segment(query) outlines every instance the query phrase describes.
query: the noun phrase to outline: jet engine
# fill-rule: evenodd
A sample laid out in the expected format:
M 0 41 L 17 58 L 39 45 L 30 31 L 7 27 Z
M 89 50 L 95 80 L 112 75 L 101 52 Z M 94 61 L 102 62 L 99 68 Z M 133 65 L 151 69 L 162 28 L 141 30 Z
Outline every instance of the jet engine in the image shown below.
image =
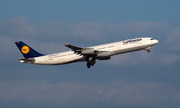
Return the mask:
M 97 54 L 97 57 L 107 57 L 111 56 L 111 55 L 109 51 L 103 51 L 105 52 L 101 52 Z
M 94 54 L 94 48 L 87 48 L 83 50 L 82 49 L 81 54 Z

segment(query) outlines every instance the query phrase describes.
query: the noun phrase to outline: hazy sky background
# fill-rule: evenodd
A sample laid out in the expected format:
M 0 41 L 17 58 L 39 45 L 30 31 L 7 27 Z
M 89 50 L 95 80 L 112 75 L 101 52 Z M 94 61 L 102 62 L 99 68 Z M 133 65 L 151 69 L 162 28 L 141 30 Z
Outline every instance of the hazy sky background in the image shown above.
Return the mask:
M 58 108 L 97 108 L 101 107 L 106 108 L 117 108 L 121 107 L 126 108 L 180 108 L 180 100 L 180 43 L 180 1 L 176 0 L 100 0 L 38 0 L 1 0 L 0 7 L 0 95 L 0 108 Z M 48 66 L 25 64 L 20 63 L 17 59 L 23 57 L 13 42 L 21 40 L 23 41 L 41 53 L 47 54 L 70 50 L 61 44 L 64 41 L 78 46 L 85 47 L 128 39 L 137 37 L 153 37 L 159 40 L 158 44 L 151 48 L 151 52 L 141 51 L 113 56 L 111 60 L 105 61 L 99 61 L 92 67 L 88 69 L 85 62 L 81 63 L 76 63 L 64 65 Z

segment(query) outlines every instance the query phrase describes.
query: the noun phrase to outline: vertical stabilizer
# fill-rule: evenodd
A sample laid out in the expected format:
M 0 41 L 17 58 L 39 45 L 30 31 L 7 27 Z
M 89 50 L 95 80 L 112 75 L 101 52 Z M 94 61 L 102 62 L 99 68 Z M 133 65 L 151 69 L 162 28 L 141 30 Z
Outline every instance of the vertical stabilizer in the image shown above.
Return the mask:
M 37 57 L 45 55 L 40 53 L 39 53 L 33 49 L 29 46 L 24 43 L 25 42 L 19 41 L 17 42 L 15 42 L 15 43 L 19 49 L 20 51 L 26 59 L 29 58 Z

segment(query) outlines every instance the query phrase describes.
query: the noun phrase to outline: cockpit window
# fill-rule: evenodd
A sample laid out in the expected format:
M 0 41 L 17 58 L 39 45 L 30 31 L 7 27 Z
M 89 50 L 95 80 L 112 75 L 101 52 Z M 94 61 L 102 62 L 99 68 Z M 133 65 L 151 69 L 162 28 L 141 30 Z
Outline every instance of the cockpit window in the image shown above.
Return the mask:
M 152 40 L 154 40 L 154 38 L 149 39 Z

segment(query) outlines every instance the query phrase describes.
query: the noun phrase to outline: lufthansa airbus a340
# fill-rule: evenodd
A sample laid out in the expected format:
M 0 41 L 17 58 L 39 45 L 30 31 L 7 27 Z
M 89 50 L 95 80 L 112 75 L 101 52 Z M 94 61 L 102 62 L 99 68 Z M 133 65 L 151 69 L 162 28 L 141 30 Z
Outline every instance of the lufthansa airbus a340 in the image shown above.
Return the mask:
M 95 46 L 89 47 L 83 48 L 85 47 L 80 47 L 68 44 L 64 42 L 63 43 L 65 46 L 71 49 L 71 51 L 62 52 L 58 53 L 50 54 L 48 55 L 39 53 L 23 42 L 21 41 L 15 42 L 21 53 L 23 54 L 24 58 L 19 59 L 21 63 L 39 64 L 42 65 L 58 65 L 76 62 L 80 62 L 84 61 L 87 62 L 87 67 L 89 68 L 95 64 L 96 62 L 96 60 L 109 60 L 111 57 L 112 56 L 119 54 L 131 52 L 141 50 L 147 50 L 147 52 L 150 52 L 150 48 L 159 42 L 155 38 L 143 37 L 141 38 L 130 39 L 126 40 L 117 42 L 106 44 Z

